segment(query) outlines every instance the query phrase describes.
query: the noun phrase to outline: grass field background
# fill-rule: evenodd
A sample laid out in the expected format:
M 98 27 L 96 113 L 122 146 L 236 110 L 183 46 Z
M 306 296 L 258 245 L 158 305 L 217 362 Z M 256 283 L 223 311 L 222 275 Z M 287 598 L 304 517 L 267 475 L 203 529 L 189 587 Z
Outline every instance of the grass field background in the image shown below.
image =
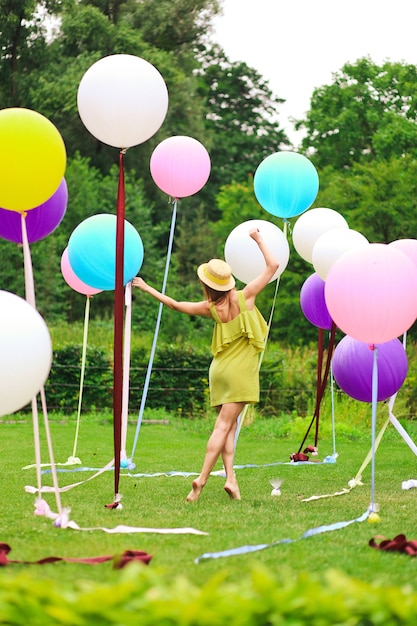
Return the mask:
M 47 556 L 86 557 L 120 553 L 127 549 L 144 550 L 153 556 L 150 566 L 169 579 L 182 574 L 201 586 L 217 573 L 236 582 L 256 564 L 263 564 L 284 576 L 294 576 L 303 571 L 322 575 L 333 568 L 361 580 L 378 584 L 416 587 L 417 560 L 402 554 L 388 553 L 371 549 L 367 544 L 374 535 L 389 537 L 404 533 L 410 539 L 416 539 L 417 489 L 402 490 L 402 481 L 417 477 L 417 458 L 390 424 L 375 456 L 375 500 L 380 506 L 381 523 L 371 524 L 367 521 L 291 543 L 279 545 L 251 554 L 194 562 L 203 553 L 222 551 L 246 545 L 268 544 L 285 538 L 296 539 L 309 529 L 355 519 L 366 511 L 371 501 L 371 465 L 363 472 L 363 484 L 345 495 L 308 502 L 302 499 L 343 490 L 357 473 L 371 445 L 371 434 L 366 425 L 340 437 L 336 435 L 337 463 L 290 465 L 288 456 L 298 449 L 301 440 L 299 423 L 284 437 L 281 420 L 256 418 L 242 428 L 237 447 L 236 465 L 254 465 L 236 469 L 242 496 L 242 501 L 230 501 L 223 489 L 224 478 L 212 476 L 197 503 L 185 503 L 193 476 L 129 476 L 126 470 L 121 470 L 120 491 L 123 495 L 123 510 L 107 510 L 104 505 L 114 499 L 114 474 L 110 471 L 61 495 L 63 506 L 71 507 L 70 518 L 82 527 L 114 527 L 119 524 L 155 528 L 196 528 L 207 535 L 142 533 L 109 535 L 99 530 L 83 531 L 55 528 L 49 519 L 34 515 L 35 496 L 25 493 L 25 485 L 36 485 L 36 469 L 21 469 L 34 461 L 33 428 L 30 418 L 16 416 L 0 425 L 2 447 L 0 479 L 3 505 L 0 509 L 1 540 L 12 547 L 9 559 L 36 560 Z M 147 423 L 142 425 L 135 455 L 136 474 L 150 474 L 162 472 L 199 472 L 212 422 L 208 419 L 188 420 L 166 416 L 169 424 Z M 89 415 L 82 418 L 77 453 L 84 467 L 102 467 L 111 460 L 113 453 L 113 429 L 109 416 Z M 13 565 L 13 571 L 23 571 L 39 580 L 58 579 L 64 582 L 76 579 L 106 582 L 116 581 L 121 574 L 106 563 L 94 566 L 66 563 L 41 566 Z M 72 452 L 76 421 L 52 415 L 50 423 L 56 463 L 65 462 Z M 72 484 L 91 476 L 93 471 L 58 473 L 59 486 Z M 319 460 L 333 453 L 333 444 L 328 425 L 324 424 L 325 437 L 319 441 Z M 270 480 L 278 477 L 283 480 L 281 497 L 271 497 Z M 48 461 L 44 430 L 41 425 L 42 462 Z M 128 446 L 132 444 L 135 430 L 134 417 L 128 431 Z M 44 496 L 51 508 L 56 511 L 55 495 Z M 42 484 L 52 485 L 51 474 L 42 474 Z M 10 568 L 1 568 L 0 577 L 10 575 Z M 379 423 L 385 418 L 382 408 Z

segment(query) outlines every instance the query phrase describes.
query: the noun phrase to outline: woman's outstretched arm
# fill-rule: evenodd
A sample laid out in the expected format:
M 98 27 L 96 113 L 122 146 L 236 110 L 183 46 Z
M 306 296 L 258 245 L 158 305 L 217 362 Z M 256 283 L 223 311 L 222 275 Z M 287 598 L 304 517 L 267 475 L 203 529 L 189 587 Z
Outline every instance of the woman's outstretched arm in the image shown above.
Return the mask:
M 181 302 L 167 295 L 160 292 L 146 283 L 141 277 L 135 277 L 132 281 L 132 285 L 140 289 L 171 309 L 180 312 L 191 315 L 211 317 L 208 301 L 192 302 L 185 301 Z
M 252 229 L 249 234 L 252 239 L 256 242 L 265 260 L 265 268 L 261 274 L 251 281 L 244 287 L 243 292 L 246 300 L 254 300 L 257 295 L 269 282 L 277 271 L 279 264 L 273 253 L 264 242 L 261 234 L 258 229 Z

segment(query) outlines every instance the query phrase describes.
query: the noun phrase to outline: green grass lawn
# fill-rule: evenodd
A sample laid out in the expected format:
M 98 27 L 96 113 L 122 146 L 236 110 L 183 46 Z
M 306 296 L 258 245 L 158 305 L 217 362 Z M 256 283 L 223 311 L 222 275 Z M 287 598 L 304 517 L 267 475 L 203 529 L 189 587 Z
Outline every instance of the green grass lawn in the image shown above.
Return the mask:
M 208 535 L 143 533 L 137 534 L 107 534 L 99 530 L 85 532 L 55 528 L 49 519 L 34 515 L 34 496 L 25 492 L 24 486 L 37 484 L 35 469 L 21 469 L 34 461 L 33 428 L 30 419 L 23 423 L 2 423 L 0 427 L 2 446 L 0 479 L 2 498 L 0 513 L 1 540 L 12 547 L 9 559 L 36 560 L 47 556 L 86 557 L 120 553 L 127 549 L 144 550 L 153 556 L 150 566 L 169 579 L 182 574 L 200 586 L 218 572 L 231 581 L 238 581 L 259 562 L 283 576 L 293 576 L 304 571 L 322 576 L 330 569 L 339 570 L 357 579 L 382 585 L 409 586 L 416 590 L 417 559 L 404 555 L 373 550 L 367 544 L 377 534 L 390 538 L 402 532 L 410 539 L 417 539 L 417 490 L 402 491 L 401 481 L 417 477 L 417 459 L 393 428 L 389 427 L 376 454 L 375 500 L 380 506 L 380 523 L 371 525 L 368 521 L 292 543 L 283 544 L 250 554 L 195 562 L 204 553 L 221 551 L 245 545 L 268 544 L 285 538 L 296 539 L 311 528 L 355 519 L 367 510 L 371 500 L 371 465 L 363 472 L 363 484 L 346 495 L 304 503 L 303 498 L 341 491 L 356 474 L 370 447 L 371 433 L 355 441 L 337 440 L 338 459 L 335 464 L 296 465 L 288 463 L 290 454 L 298 449 L 300 440 L 274 437 L 275 420 L 263 420 L 242 429 L 237 448 L 236 465 L 253 464 L 257 467 L 236 469 L 242 496 L 242 501 L 231 501 L 223 490 L 224 478 L 212 476 L 197 503 L 185 503 L 192 477 L 172 476 L 130 476 L 122 469 L 120 480 L 123 510 L 109 510 L 104 507 L 114 497 L 114 476 L 111 470 L 61 495 L 63 506 L 71 507 L 70 518 L 82 527 L 114 527 L 119 524 L 152 528 L 195 528 Z M 177 471 L 196 472 L 200 469 L 211 424 L 208 420 L 191 420 L 170 419 L 170 425 L 142 424 L 135 456 L 136 474 Z M 105 582 L 117 581 L 121 574 L 108 563 L 93 566 L 67 563 L 57 563 L 43 566 L 15 565 L 0 569 L 0 577 L 10 577 L 10 571 L 25 572 L 39 580 L 53 579 L 67 582 L 77 579 Z M 113 429 L 108 420 L 86 416 L 81 424 L 77 453 L 85 467 L 103 467 L 113 456 Z M 65 462 L 72 453 L 75 421 L 50 420 L 56 462 Z M 60 487 L 88 478 L 93 472 L 58 473 Z M 281 497 L 271 497 L 270 480 L 278 477 L 283 480 Z M 319 459 L 333 452 L 331 440 L 319 442 Z M 44 430 L 41 425 L 42 462 L 48 461 Z M 135 425 L 128 429 L 128 453 L 132 447 Z M 57 510 L 54 494 L 45 497 L 52 510 Z M 52 485 L 51 474 L 43 474 L 43 485 Z

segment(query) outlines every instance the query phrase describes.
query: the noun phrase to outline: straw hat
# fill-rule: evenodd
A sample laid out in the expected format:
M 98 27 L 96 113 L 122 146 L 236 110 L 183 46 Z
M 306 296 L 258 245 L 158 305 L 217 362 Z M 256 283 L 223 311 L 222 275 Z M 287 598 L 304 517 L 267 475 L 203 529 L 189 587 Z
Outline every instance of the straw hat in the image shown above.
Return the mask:
M 211 288 L 217 291 L 230 291 L 235 285 L 235 281 L 232 275 L 231 268 L 225 261 L 218 259 L 212 259 L 207 263 L 203 263 L 198 267 L 197 272 L 200 281 Z

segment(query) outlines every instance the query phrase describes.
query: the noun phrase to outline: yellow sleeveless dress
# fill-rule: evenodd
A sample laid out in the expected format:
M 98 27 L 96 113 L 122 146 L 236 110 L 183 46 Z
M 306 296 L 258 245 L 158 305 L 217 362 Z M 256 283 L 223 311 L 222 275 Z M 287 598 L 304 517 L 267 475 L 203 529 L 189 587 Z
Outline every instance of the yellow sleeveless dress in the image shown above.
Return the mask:
M 209 371 L 209 382 L 211 406 L 216 407 L 226 403 L 237 402 L 254 403 L 259 401 L 259 354 L 264 348 L 268 328 L 267 323 L 258 309 L 248 310 L 243 292 L 238 290 L 238 296 L 240 311 L 239 315 L 231 321 L 222 323 L 213 304 L 209 307 L 215 322 L 212 341 L 212 350 L 213 358 Z

